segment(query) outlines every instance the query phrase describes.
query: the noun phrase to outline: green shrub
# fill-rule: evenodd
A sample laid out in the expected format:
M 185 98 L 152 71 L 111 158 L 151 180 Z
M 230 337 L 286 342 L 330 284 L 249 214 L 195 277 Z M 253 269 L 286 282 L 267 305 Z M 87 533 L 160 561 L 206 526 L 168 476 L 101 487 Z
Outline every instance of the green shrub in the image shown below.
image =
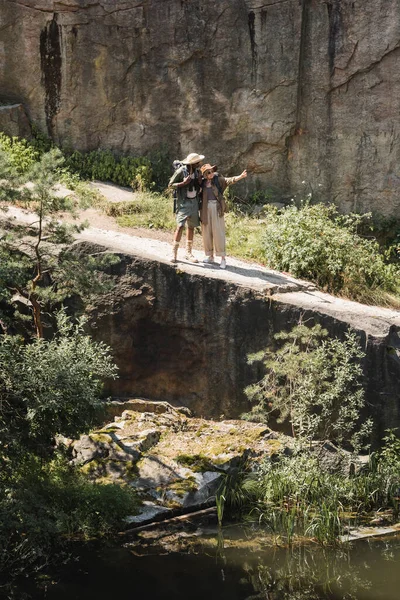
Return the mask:
M 6 572 L 11 576 L 36 568 L 62 557 L 65 544 L 73 536 L 79 535 L 84 538 L 109 534 L 120 529 L 126 516 L 136 513 L 138 503 L 134 492 L 129 488 L 114 484 L 97 484 L 89 481 L 75 468 L 70 466 L 62 454 L 57 454 L 49 463 L 44 463 L 32 455 L 24 455 L 14 469 L 12 478 L 0 483 L 0 571 Z
M 169 152 L 165 146 L 161 146 L 160 148 L 149 153 L 148 157 L 152 166 L 152 173 L 156 191 L 161 192 L 166 189 L 172 174 L 172 159 Z
M 0 149 L 8 155 L 11 164 L 18 174 L 24 174 L 39 160 L 40 156 L 39 152 L 26 140 L 15 137 L 10 137 L 0 131 Z
M 363 439 L 369 435 L 371 427 L 370 419 L 360 426 L 360 415 L 365 403 L 362 385 L 362 371 L 360 360 L 364 355 L 355 334 L 347 333 L 344 341 L 327 338 L 327 331 L 316 325 L 311 328 L 301 323 L 288 332 L 282 332 L 274 336 L 275 345 L 266 350 L 250 356 L 248 362 L 262 361 L 267 372 L 262 379 L 246 388 L 245 393 L 254 404 L 253 411 L 247 417 L 251 419 L 255 418 L 268 422 L 271 415 L 277 415 L 280 422 L 288 420 L 291 425 L 293 435 L 304 445 L 309 445 L 312 441 L 329 439 L 340 445 L 349 444 L 354 449 L 360 450 Z
M 43 154 L 48 152 L 55 147 L 53 141 L 47 135 L 40 131 L 38 127 L 34 124 L 32 124 L 32 137 L 30 141 L 29 139 L 29 144 L 38 152 L 40 157 Z
M 83 153 L 76 151 L 66 157 L 66 166 L 73 172 L 77 173 L 82 177 L 88 179 L 95 179 L 103 181 L 110 181 L 122 186 L 130 186 L 135 190 L 142 191 L 151 189 L 153 187 L 152 176 L 152 168 L 150 160 L 145 157 L 126 157 L 116 158 L 111 151 L 96 150 L 88 153 Z
M 100 402 L 103 377 L 115 377 L 116 370 L 106 345 L 94 342 L 83 331 L 83 321 L 74 326 L 61 312 L 57 320 L 57 332 L 51 340 L 35 339 L 28 343 L 18 336 L 0 335 L 0 569 L 13 573 L 50 560 L 54 548 L 59 551 L 62 544 L 59 536 L 76 534 L 91 535 L 102 534 L 119 526 L 123 517 L 132 510 L 132 495 L 117 486 L 97 486 L 87 481 L 81 473 L 69 466 L 64 456 L 53 458 L 54 440 L 57 434 L 75 437 L 92 424 L 98 415 L 97 408 Z
M 371 456 L 368 465 L 351 476 L 342 471 L 330 472 L 320 459 L 318 451 L 296 450 L 291 456 L 279 455 L 273 460 L 266 458 L 256 470 L 248 473 L 240 483 L 241 498 L 245 500 L 245 509 L 252 519 L 256 518 L 269 529 L 284 536 L 290 544 L 290 536 L 294 533 L 301 536 L 313 537 L 322 543 L 335 541 L 343 529 L 345 524 L 355 526 L 359 523 L 365 523 L 372 511 L 385 509 L 391 511 L 392 520 L 396 523 L 399 513 L 400 476 L 400 439 L 389 429 L 383 440 L 383 447 Z
M 378 301 L 385 302 L 385 292 L 388 296 L 386 303 L 397 303 L 389 294 L 400 295 L 400 270 L 396 265 L 387 263 L 376 241 L 360 237 L 356 231 L 362 217 L 355 215 L 341 216 L 335 206 L 319 204 L 312 206 L 306 203 L 299 207 L 293 205 L 279 212 L 271 209 L 267 220 L 264 241 L 264 256 L 267 263 L 272 268 L 289 272 L 295 276 L 311 280 L 328 292 L 345 295 L 353 299 L 371 303 Z
M 101 343 L 96 343 L 83 332 L 83 320 L 79 321 L 77 325 L 73 325 L 63 312 L 58 314 L 57 325 L 58 332 L 51 340 L 37 339 L 27 345 L 19 336 L 0 335 L 0 436 L 6 448 L 5 454 L 8 461 L 12 460 L 12 448 L 24 447 L 40 453 L 42 448 L 47 448 L 56 434 L 60 434 L 72 437 L 89 428 L 95 417 L 102 389 L 102 382 L 105 377 L 115 378 L 116 368 L 112 361 L 109 348 Z M 0 461 L 2 458 L 4 449 L 0 447 Z

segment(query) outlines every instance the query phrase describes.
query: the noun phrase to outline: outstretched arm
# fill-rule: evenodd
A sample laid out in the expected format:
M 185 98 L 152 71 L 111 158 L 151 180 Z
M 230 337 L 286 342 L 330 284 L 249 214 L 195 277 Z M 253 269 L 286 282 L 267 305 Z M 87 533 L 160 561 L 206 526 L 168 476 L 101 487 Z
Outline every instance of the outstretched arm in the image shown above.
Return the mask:
M 247 176 L 247 170 L 244 170 L 239 176 L 229 177 L 225 178 L 226 183 L 227 185 L 231 185 L 236 183 L 242 179 L 246 178 Z

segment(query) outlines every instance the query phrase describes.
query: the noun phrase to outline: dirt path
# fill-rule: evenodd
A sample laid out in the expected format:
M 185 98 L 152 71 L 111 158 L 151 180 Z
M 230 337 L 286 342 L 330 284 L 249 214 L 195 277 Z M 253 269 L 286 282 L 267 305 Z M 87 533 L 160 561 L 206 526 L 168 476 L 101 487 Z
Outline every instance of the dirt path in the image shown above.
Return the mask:
M 157 240 L 170 243 L 172 242 L 173 233 L 169 231 L 137 227 L 123 227 L 119 226 L 115 219 L 107 215 L 102 211 L 94 208 L 90 208 L 79 212 L 77 222 L 81 222 L 88 221 L 91 227 L 103 230 L 108 230 L 123 233 L 127 235 Z M 89 182 L 91 188 L 102 195 L 106 200 L 113 203 L 126 202 L 131 202 L 134 198 L 134 192 L 129 188 L 124 187 L 109 183 L 97 181 Z M 201 235 L 195 235 L 194 242 L 194 248 L 198 250 L 202 249 Z M 62 219 L 68 222 L 74 222 L 69 213 L 62 215 Z M 71 192 L 65 187 L 60 186 L 60 190 L 66 195 Z
M 271 270 L 259 264 L 228 257 L 226 271 L 219 269 L 218 265 L 204 265 L 201 261 L 203 255 L 200 235 L 195 235 L 194 254 L 200 263 L 194 264 L 184 260 L 184 243 L 180 247 L 176 269 L 194 275 L 223 280 L 229 283 L 259 291 L 268 296 L 273 295 L 279 301 L 294 305 L 303 309 L 329 315 L 371 335 L 386 336 L 391 326 L 400 327 L 400 312 L 392 309 L 365 305 L 332 296 L 319 291 L 309 282 L 298 280 L 286 274 Z M 172 232 L 142 228 L 132 228 L 120 227 L 113 218 L 94 208 L 90 208 L 79 213 L 75 222 L 87 221 L 90 225 L 77 236 L 77 240 L 83 240 L 101 245 L 108 249 L 170 264 Z M 101 192 L 110 200 L 115 201 L 131 200 L 133 195 L 129 190 L 108 184 L 102 184 Z M 10 207 L 7 218 L 14 221 L 27 223 L 37 221 L 37 216 L 16 207 Z M 63 220 L 71 222 L 71 214 L 63 215 Z

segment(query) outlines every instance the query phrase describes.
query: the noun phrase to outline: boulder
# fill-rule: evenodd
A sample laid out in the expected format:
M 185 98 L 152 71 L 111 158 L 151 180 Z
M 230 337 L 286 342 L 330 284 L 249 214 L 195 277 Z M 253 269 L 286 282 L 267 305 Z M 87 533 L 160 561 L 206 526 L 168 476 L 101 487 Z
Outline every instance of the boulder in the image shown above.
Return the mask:
M 113 423 L 106 424 L 102 429 L 83 436 L 71 444 L 73 464 L 78 465 L 93 480 L 101 482 L 118 482 L 130 485 L 135 491 L 142 504 L 138 515 L 126 521 L 129 526 L 143 524 L 155 519 L 165 518 L 172 511 L 187 512 L 215 504 L 215 498 L 224 483 L 226 476 L 236 471 L 243 461 L 255 463 L 275 453 L 278 448 L 284 449 L 288 439 L 273 433 L 266 425 L 235 420 L 216 421 L 187 417 L 170 407 L 167 412 L 156 413 L 127 410 Z

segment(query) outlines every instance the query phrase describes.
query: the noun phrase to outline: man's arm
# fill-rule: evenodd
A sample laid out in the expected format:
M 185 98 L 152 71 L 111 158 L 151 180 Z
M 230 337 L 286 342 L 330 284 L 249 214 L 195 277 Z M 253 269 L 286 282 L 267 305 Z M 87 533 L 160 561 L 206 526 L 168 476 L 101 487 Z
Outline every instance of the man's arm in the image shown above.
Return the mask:
M 169 182 L 169 187 L 177 188 L 179 187 L 183 187 L 189 184 L 190 182 L 190 175 L 183 179 L 183 168 L 181 167 L 173 174 Z

